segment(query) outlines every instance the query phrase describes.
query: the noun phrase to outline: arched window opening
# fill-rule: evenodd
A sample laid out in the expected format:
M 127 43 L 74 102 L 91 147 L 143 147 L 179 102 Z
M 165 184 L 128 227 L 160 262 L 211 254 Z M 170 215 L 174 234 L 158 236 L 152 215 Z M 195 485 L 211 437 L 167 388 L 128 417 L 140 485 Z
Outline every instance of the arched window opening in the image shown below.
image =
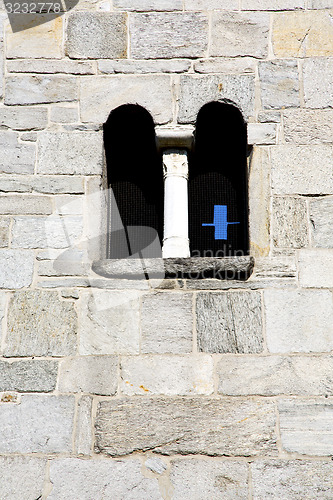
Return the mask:
M 218 102 L 211 102 L 202 107 L 198 114 L 196 125 L 195 140 L 195 150 L 190 162 L 189 175 L 189 237 L 192 257 L 222 257 L 248 255 L 249 251 L 248 232 L 247 183 L 247 129 L 241 113 L 234 105 Z
M 130 257 L 160 257 L 163 234 L 163 177 L 161 161 L 156 148 L 154 122 L 148 111 L 138 105 L 129 104 L 120 106 L 111 112 L 108 119 L 104 125 L 104 141 L 110 197 L 109 204 L 109 226 L 107 258 L 116 259 Z

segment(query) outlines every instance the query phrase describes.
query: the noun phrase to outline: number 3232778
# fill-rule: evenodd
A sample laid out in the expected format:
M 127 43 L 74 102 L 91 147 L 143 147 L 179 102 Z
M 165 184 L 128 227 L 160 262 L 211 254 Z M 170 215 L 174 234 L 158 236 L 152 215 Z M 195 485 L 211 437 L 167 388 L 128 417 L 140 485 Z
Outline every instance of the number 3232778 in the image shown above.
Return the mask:
M 8 14 L 30 14 L 53 13 L 61 13 L 61 3 L 29 3 L 25 2 L 21 3 L 17 2 L 16 3 L 12 2 L 13 3 L 5 3 L 6 10 Z

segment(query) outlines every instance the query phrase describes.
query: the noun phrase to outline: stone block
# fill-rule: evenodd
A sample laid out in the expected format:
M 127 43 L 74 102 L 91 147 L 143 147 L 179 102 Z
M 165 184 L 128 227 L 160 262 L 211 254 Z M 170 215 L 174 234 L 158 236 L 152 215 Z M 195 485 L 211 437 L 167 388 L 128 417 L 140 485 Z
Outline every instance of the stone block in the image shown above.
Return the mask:
M 127 57 L 127 15 L 123 13 L 97 12 L 75 12 L 68 17 L 66 53 L 70 58 L 95 59 L 101 58 L 116 59 Z
M 158 356 L 131 357 L 121 358 L 121 390 L 125 395 L 145 394 L 188 395 L 203 394 L 208 395 L 212 394 L 214 390 L 213 367 L 213 361 L 212 357 L 207 355 L 191 356 Z
M 0 218 L 0 248 L 4 248 L 8 247 L 9 239 L 9 227 L 10 219 L 8 218 Z
M 256 144 L 257 145 L 276 144 L 277 136 L 277 126 L 273 123 L 249 123 L 247 129 L 248 127 L 248 144 L 252 145 Z
M 282 255 L 278 255 L 265 257 L 259 257 L 255 259 L 254 277 L 267 279 L 272 278 L 293 278 L 297 276 L 297 271 L 295 258 L 294 254 L 289 256 L 284 254 L 284 251 Z
M 13 214 L 22 214 L 29 215 L 33 214 L 40 215 L 47 215 L 52 213 L 52 206 L 51 199 L 48 197 L 26 195 L 2 195 L 0 198 L 0 214 L 12 215 Z
M 199 293 L 197 297 L 196 311 L 197 319 L 197 331 L 198 347 L 199 351 L 215 353 L 257 353 L 262 352 L 263 348 L 262 319 L 261 321 L 261 297 L 259 292 L 222 292 L 220 293 Z
M 253 490 L 253 498 L 256 500 L 264 500 L 276 498 L 294 499 L 301 498 L 312 500 L 322 499 L 329 500 L 333 494 L 333 490 L 332 486 L 333 480 L 332 467 L 330 462 L 303 460 L 272 460 L 268 461 L 258 461 L 251 464 Z
M 0 131 L 0 145 L 2 152 L 0 163 L 0 173 L 13 174 L 33 174 L 34 172 L 36 157 L 36 149 L 34 145 L 18 143 L 18 134 L 10 131 Z
M 333 428 L 332 424 L 333 412 L 333 405 L 331 400 L 315 399 L 306 400 L 296 399 L 283 399 L 278 402 L 278 410 L 280 417 L 280 428 L 282 448 L 287 452 L 296 453 L 307 455 L 315 455 L 319 456 L 332 455 L 333 451 Z
M 273 31 L 272 36 L 273 46 L 273 50 L 276 57 L 324 57 L 333 55 L 333 27 L 329 13 L 319 11 L 315 12 L 308 11 L 306 12 L 292 12 L 275 14 L 273 20 Z
M 280 394 L 310 396 L 319 395 L 333 395 L 333 389 L 330 383 L 330 379 L 333 367 L 333 356 L 325 356 L 308 357 L 302 356 L 241 356 L 230 356 L 221 358 L 218 364 L 218 371 L 219 381 L 218 392 L 223 395 L 238 396 L 256 395 L 273 396 Z
M 130 17 L 130 44 L 131 58 L 136 59 L 175 58 L 192 57 L 203 57 L 208 48 L 208 18 L 205 14 L 185 12 L 179 13 L 172 13 L 157 13 L 135 14 Z
M 9 456 L 0 457 L 0 475 L 1 479 L 0 484 L 0 498 L 8 500 L 29 500 L 43 497 L 42 496 L 44 483 L 45 471 L 47 463 L 47 459 L 29 457 Z
M 101 174 L 103 163 L 103 154 L 102 133 L 92 132 L 58 133 L 46 132 L 39 135 L 38 144 L 38 151 L 37 172 L 43 174 L 97 175 Z
M 15 107 L 10 107 L 4 106 L 0 108 L 0 125 L 3 127 L 7 127 L 16 130 L 41 130 L 47 126 L 48 118 L 48 113 L 46 108 L 40 107 L 27 107 L 23 106 Z
M 113 8 L 126 11 L 172 11 L 183 10 L 183 0 L 139 0 L 141 1 L 133 0 L 113 0 Z
M 54 201 L 55 208 L 55 212 L 60 215 L 83 215 L 83 203 L 84 201 L 82 196 L 72 195 L 58 195 Z
M 214 73 L 231 74 L 235 74 L 254 73 L 257 65 L 257 62 L 255 58 L 245 57 L 237 59 L 231 58 L 214 58 L 207 59 L 202 59 L 197 62 L 194 62 L 194 68 L 196 72 L 201 73 Z
M 183 75 L 181 79 L 178 122 L 183 123 L 195 123 L 198 112 L 203 105 L 212 101 L 226 101 L 234 103 L 242 112 L 245 119 L 254 114 L 254 95 L 255 89 L 254 76 L 250 75 L 217 75 L 197 76 Z
M 304 61 L 303 68 L 304 90 L 304 95 L 305 107 L 318 109 L 319 108 L 333 108 L 333 62 L 332 58 L 321 58 L 319 59 L 308 59 Z
M 272 187 L 274 194 L 313 194 L 311 195 L 333 194 L 333 164 L 332 147 L 329 145 L 307 145 L 301 146 L 285 145 L 271 147 L 272 183 Z
M 118 358 L 115 356 L 93 356 L 89 357 L 79 357 L 62 361 L 60 365 L 58 388 L 60 392 L 83 392 L 107 396 L 116 394 L 118 383 Z
M 78 99 L 78 94 L 77 81 L 74 76 L 47 75 L 21 75 L 17 76 L 8 76 L 6 79 L 6 85 L 5 104 L 12 105 L 34 104 L 45 103 L 75 101 Z
M 274 401 L 246 401 L 233 398 L 223 398 L 219 399 L 203 397 L 189 398 L 143 398 L 123 398 L 100 402 L 98 407 L 95 426 L 96 452 L 111 455 L 126 455 L 136 450 L 148 450 L 165 455 L 176 454 L 200 454 L 216 456 L 237 456 L 276 455 L 277 451 L 274 431 L 275 421 Z
M 67 59 L 59 60 L 33 59 L 22 59 L 20 60 L 11 60 L 7 61 L 7 71 L 10 73 L 31 73 L 54 74 L 59 73 L 80 75 L 95 74 L 93 63 L 89 61 L 65 60 Z
M 272 210 L 273 222 L 273 242 L 276 247 L 289 248 L 301 248 L 307 246 L 309 242 L 308 233 L 307 206 L 305 200 L 300 198 L 282 197 L 274 197 L 273 200 Z
M 71 194 L 83 194 L 84 192 L 83 178 L 81 177 L 68 175 L 68 176 L 57 175 L 55 176 L 47 176 L 43 175 L 41 176 L 34 176 L 33 178 L 29 178 L 29 183 L 31 181 L 31 185 L 34 191 L 47 194 L 62 194 L 66 193 Z
M 81 81 L 81 118 L 83 122 L 89 122 L 104 123 L 113 109 L 124 104 L 138 104 L 148 110 L 153 116 L 155 123 L 161 124 L 172 120 L 173 112 L 173 107 L 170 76 L 164 75 L 158 75 L 152 76 L 148 75 L 132 76 L 115 75 L 117 76 L 108 76 L 86 77 Z
M 75 123 L 79 121 L 78 110 L 78 108 L 69 107 L 61 106 L 53 106 L 51 109 L 51 113 L 50 118 L 52 122 L 61 123 Z
M 310 0 L 310 5 L 309 3 L 308 8 L 313 9 L 320 9 L 333 8 L 333 5 L 332 0 Z
M 268 11 L 290 10 L 299 9 L 305 9 L 305 0 L 277 0 L 273 3 L 269 0 L 241 0 L 241 6 L 242 10 L 251 11 L 251 10 L 256 11 L 261 11 L 259 10 Z
M 36 392 L 50 392 L 55 389 L 58 370 L 58 364 L 56 361 L 46 360 L 29 360 L 27 361 L 20 361 L 10 363 L 6 361 L 0 361 L 0 391 Z
M 172 60 L 168 59 L 159 59 L 155 60 L 104 60 L 98 61 L 98 68 L 101 73 L 111 74 L 124 73 L 142 74 L 149 73 L 183 73 L 188 71 L 191 66 L 191 60 L 181 59 Z
M 76 348 L 77 326 L 77 317 L 73 302 L 61 300 L 57 292 L 53 291 L 46 291 L 30 290 L 28 291 L 15 292 L 10 299 L 8 313 L 8 325 L 4 355 L 8 357 L 41 356 L 67 356 L 75 354 Z
M 261 98 L 263 109 L 279 109 L 287 107 L 300 107 L 298 66 L 296 61 L 288 60 L 284 60 L 282 61 L 267 61 L 259 63 L 259 74 L 261 86 Z
M 265 290 L 264 295 L 266 322 L 266 333 L 268 350 L 272 353 L 303 352 L 330 352 L 333 348 L 333 312 L 332 295 L 330 291 L 322 290 L 277 290 Z
M 67 248 L 78 243 L 82 235 L 82 217 L 62 217 L 55 215 L 47 217 L 15 217 L 12 229 L 12 248 Z
M 84 355 L 131 354 L 138 354 L 140 342 L 140 329 L 139 320 L 140 300 L 141 292 L 131 290 L 119 291 L 95 290 L 92 292 L 82 294 L 80 311 L 79 315 L 80 323 L 80 343 L 79 352 Z
M 299 109 L 297 110 L 285 110 L 283 113 L 284 135 L 286 143 L 305 144 L 303 145 L 310 144 L 333 143 L 333 110 L 321 110 Z
M 300 286 L 311 288 L 333 288 L 333 249 L 327 250 L 312 250 L 303 250 L 299 252 L 298 260 L 299 278 Z
M 8 26 L 6 37 L 7 46 L 6 51 L 7 58 L 40 58 L 59 59 L 63 56 L 62 41 L 63 31 L 63 18 L 57 16 L 46 14 L 37 14 L 34 16 L 29 15 L 29 22 L 31 27 L 27 27 L 27 21 L 26 16 L 15 16 L 15 32 L 12 31 L 12 27 Z
M 165 353 L 180 354 L 192 352 L 192 331 L 193 327 L 192 302 L 192 293 L 186 293 L 180 294 L 176 292 L 158 292 L 150 294 L 144 295 L 142 304 L 141 319 L 142 340 L 141 347 L 143 353 Z
M 79 399 L 76 420 L 75 450 L 74 451 L 79 454 L 84 455 L 92 455 L 92 441 L 93 443 L 92 434 L 92 398 L 89 396 L 84 396 Z
M 22 395 L 21 400 L 18 404 L 0 404 L 0 425 L 3 431 L 0 435 L 0 447 L 1 453 L 49 453 L 72 452 L 72 439 L 74 412 L 75 401 L 73 396 L 33 395 Z
M 263 111 L 258 113 L 258 121 L 262 123 L 269 123 L 271 122 L 276 123 L 280 123 L 281 121 L 281 112 L 279 111 Z
M 34 264 L 34 255 L 32 251 L 11 250 L 0 250 L 0 288 L 17 289 L 29 286 L 31 283 L 33 278 Z
M 157 479 L 144 477 L 141 472 L 142 463 L 139 459 L 119 460 L 84 460 L 76 458 L 61 458 L 51 462 L 50 469 L 50 479 L 53 486 L 51 493 L 48 496 L 48 500 L 66 500 L 76 498 L 82 500 L 102 500 L 102 498 L 125 499 L 137 499 L 162 500 Z
M 185 10 L 202 10 L 206 11 L 213 10 L 238 10 L 238 0 L 226 0 L 222 3 L 218 0 L 185 0 Z
M 265 13 L 229 13 L 213 12 L 212 17 L 211 44 L 209 56 L 237 57 L 238 56 L 250 56 L 258 58 L 263 58 L 267 57 L 268 51 L 269 15 Z
M 309 202 L 309 209 L 312 233 L 312 238 L 313 246 L 325 248 L 333 248 L 333 197 L 314 199 Z
M 248 467 L 246 463 L 231 461 L 196 459 L 174 459 L 171 463 L 171 482 L 174 488 L 172 500 L 183 500 L 186 498 L 191 498 L 191 500 L 205 500 L 209 498 L 216 500 L 244 500 L 248 498 Z

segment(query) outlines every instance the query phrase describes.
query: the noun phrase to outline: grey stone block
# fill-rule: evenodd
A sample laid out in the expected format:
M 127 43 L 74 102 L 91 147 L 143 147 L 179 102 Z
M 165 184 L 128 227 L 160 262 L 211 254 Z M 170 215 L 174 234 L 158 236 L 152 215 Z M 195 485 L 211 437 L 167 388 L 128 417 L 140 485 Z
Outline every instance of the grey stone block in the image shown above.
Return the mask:
M 310 0 L 310 4 L 308 8 L 315 9 L 320 9 L 331 8 L 333 7 L 332 0 Z
M 50 478 L 53 488 L 47 500 L 66 500 L 76 498 L 82 500 L 103 500 L 103 498 L 116 499 L 125 498 L 129 500 L 141 499 L 158 500 L 162 500 L 162 496 L 160 492 L 157 479 L 147 478 L 142 475 L 141 470 L 142 465 L 140 459 L 118 460 L 84 460 L 76 458 L 63 458 L 52 461 L 50 467 Z
M 165 455 L 174 454 L 194 454 L 236 456 L 276 455 L 277 451 L 274 432 L 275 420 L 275 404 L 271 401 L 246 401 L 233 398 L 216 399 L 212 398 L 143 398 L 121 399 L 100 402 L 98 407 L 95 426 L 96 452 L 111 455 L 126 455 L 136 450 L 148 450 Z
M 319 456 L 332 455 L 333 449 L 333 429 L 332 425 L 333 407 L 331 400 L 315 399 L 306 400 L 296 399 L 283 399 L 278 402 L 278 409 L 280 417 L 280 424 L 281 440 L 283 449 L 289 452 L 307 455 L 315 455 Z
M 304 96 L 305 106 L 309 108 L 329 108 L 333 107 L 333 65 L 332 58 L 317 58 L 315 59 L 305 59 L 303 67 L 304 91 Z
M 305 0 L 277 0 L 273 3 L 269 0 L 241 0 L 241 9 L 248 11 L 261 11 L 259 10 L 267 11 L 292 10 L 301 9 L 305 9 Z
M 176 459 L 171 461 L 171 473 L 170 477 L 174 490 L 172 500 L 183 500 L 186 498 L 191 498 L 191 500 L 206 500 L 209 498 L 216 500 L 246 500 L 248 497 L 248 466 L 246 463 L 231 461 L 196 459 Z
M 198 294 L 196 308 L 198 349 L 201 351 L 215 353 L 255 353 L 262 352 L 263 348 L 262 319 L 261 321 L 261 297 L 259 292 L 222 292 L 220 293 L 202 293 Z
M 283 113 L 284 135 L 286 143 L 305 144 L 310 144 L 333 143 L 333 110 L 322 110 L 297 109 L 299 110 L 285 110 Z
M 180 354 L 192 352 L 192 330 L 193 326 L 192 309 L 192 293 L 186 293 L 180 294 L 176 292 L 156 292 L 143 296 L 141 316 L 141 325 L 142 335 L 141 348 L 143 353 L 167 353 Z
M 332 350 L 333 346 L 333 311 L 332 296 L 331 292 L 324 290 L 279 290 L 265 290 L 264 294 L 266 325 L 266 331 L 268 350 L 273 353 L 302 352 L 328 352 Z
M 75 123 L 79 121 L 78 111 L 78 107 L 72 108 L 74 107 L 56 106 L 52 106 L 51 111 L 50 118 L 52 122 L 61 123 Z
M 226 0 L 222 3 L 218 0 L 185 0 L 185 10 L 238 10 L 239 5 L 238 4 L 238 0 Z
M 89 396 L 84 396 L 79 399 L 76 420 L 75 450 L 74 451 L 79 454 L 88 456 L 92 454 L 92 445 L 93 441 L 92 430 L 92 398 Z
M 58 369 L 58 364 L 56 361 L 44 360 L 29 360 L 27 361 L 20 361 L 11 363 L 4 361 L 0 361 L 0 391 L 38 392 L 50 392 L 55 389 Z
M 118 379 L 118 358 L 115 356 L 93 356 L 91 357 L 80 357 L 71 359 L 67 359 L 61 362 L 60 367 L 58 388 L 60 392 L 83 392 L 101 395 L 113 395 L 117 392 Z
M 10 300 L 8 314 L 8 325 L 5 350 L 4 355 L 8 357 L 13 356 L 63 356 L 75 354 L 76 346 L 77 324 L 77 318 L 73 303 L 60 300 L 57 292 L 51 291 L 30 291 L 15 292 Z
M 13 174 L 33 174 L 34 172 L 36 157 L 36 149 L 34 145 L 18 143 L 18 134 L 10 131 L 0 131 L 0 145 L 2 152 L 0 163 L 0 173 Z
M 0 288 L 16 289 L 26 287 L 30 285 L 33 277 L 34 263 L 34 254 L 30 251 L 24 251 L 7 249 L 5 250 L 0 250 Z
M 0 404 L 0 425 L 3 431 L 0 435 L 0 449 L 1 453 L 49 453 L 72 452 L 72 440 L 74 409 L 74 396 L 32 395 L 22 395 L 20 404 Z
M 149 457 L 145 462 L 145 467 L 151 471 L 156 473 L 158 474 L 162 474 L 166 471 L 167 467 L 167 464 L 159 457 Z
M 84 194 L 84 189 L 83 178 L 76 176 L 64 176 L 60 175 L 52 176 L 44 176 L 36 176 L 32 178 L 27 179 L 30 184 L 31 181 L 31 185 L 34 191 L 47 194 Z
M 133 0 L 113 0 L 113 8 L 129 11 L 168 11 L 183 10 L 183 0 L 139 0 L 141 1 Z
M 279 123 L 281 122 L 281 112 L 279 111 L 263 111 L 258 113 L 258 121 L 264 123 L 270 122 Z
M 42 496 L 47 459 L 28 457 L 11 456 L 4 457 L 0 457 L 0 475 L 1 479 L 0 484 L 0 498 L 8 500 L 29 500 L 43 497 Z
M 213 12 L 212 19 L 212 29 L 211 33 L 212 41 L 209 55 L 214 56 L 232 57 L 241 56 L 250 56 L 258 58 L 266 58 L 268 50 L 269 16 L 265 13 L 229 13 Z
M 9 227 L 10 219 L 8 218 L 0 218 L 0 248 L 4 248 L 8 247 L 9 239 Z
M 31 73 L 54 74 L 59 73 L 80 75 L 93 74 L 95 73 L 92 62 L 88 61 L 64 60 L 27 59 L 22 59 L 20 60 L 11 60 L 7 61 L 7 71 L 10 73 Z
M 299 280 L 300 286 L 312 288 L 333 288 L 333 249 L 325 250 L 310 249 L 308 250 L 303 250 L 299 252 L 298 264 L 299 274 Z
M 277 128 L 275 124 L 271 123 L 248 123 L 248 144 L 251 145 L 257 144 L 261 145 L 270 144 L 276 144 L 277 136 Z
M 211 73 L 234 74 L 242 74 L 247 73 L 254 74 L 257 63 L 257 59 L 248 57 L 236 58 L 217 58 L 212 58 L 199 60 L 198 62 L 194 62 L 194 68 L 196 72 L 201 73 Z
M 98 62 L 98 68 L 101 73 L 111 74 L 124 73 L 144 74 L 147 73 L 183 73 L 188 71 L 191 66 L 191 61 L 184 59 L 177 59 L 173 60 L 165 59 L 160 59 L 158 60 L 102 60 Z
M 7 127 L 16 130 L 40 130 L 46 127 L 48 120 L 48 116 L 47 109 L 42 107 L 26 107 L 22 106 L 18 107 L 8 107 L 4 106 L 0 108 L 0 126 Z
M 12 105 L 33 104 L 59 102 L 76 101 L 78 98 L 77 80 L 71 76 L 50 75 L 46 76 L 32 75 L 22 75 L 20 76 L 8 76 L 6 80 L 6 85 L 5 104 Z
M 48 174 L 56 174 L 97 175 L 101 174 L 103 163 L 103 151 L 102 134 L 98 132 L 52 133 L 46 132 L 39 135 L 38 143 L 38 152 L 37 173 Z
M 274 197 L 273 200 L 272 212 L 273 218 L 273 225 L 272 229 L 273 235 L 273 242 L 276 247 L 293 248 L 301 248 L 309 244 L 308 231 L 307 208 L 305 199 L 286 197 Z
M 75 12 L 68 17 L 66 53 L 69 57 L 74 58 L 91 59 L 104 58 L 113 59 L 126 58 L 127 54 L 127 15 L 123 13 L 95 12 Z
M 282 254 L 281 256 L 277 255 L 276 256 L 262 257 L 257 257 L 255 261 L 254 277 L 267 279 L 268 278 L 291 278 L 297 276 L 297 270 L 295 256 L 290 256 Z
M 203 57 L 208 47 L 208 19 L 207 15 L 200 13 L 192 13 L 159 13 L 135 14 L 130 17 L 130 36 L 131 58 L 138 59 L 197 57 Z
M 235 104 L 242 112 L 245 118 L 252 115 L 254 111 L 254 75 L 218 75 L 196 76 L 185 75 L 181 77 L 178 121 L 181 123 L 195 123 L 198 112 L 203 105 L 212 101 L 227 101 Z
M 313 245 L 316 247 L 329 248 L 333 248 L 333 197 L 328 197 L 326 198 L 321 198 L 310 201 L 309 207 Z
M 47 215 L 52 213 L 52 206 L 51 199 L 48 197 L 37 196 L 7 195 L 2 195 L 0 198 L 0 214 L 10 215 L 15 214 L 24 214 L 29 215 L 33 214 L 40 215 Z
M 263 109 L 280 109 L 286 107 L 300 107 L 299 84 L 299 79 L 297 61 L 289 60 L 285 60 L 281 61 L 259 62 L 259 74 L 261 85 L 261 98 Z

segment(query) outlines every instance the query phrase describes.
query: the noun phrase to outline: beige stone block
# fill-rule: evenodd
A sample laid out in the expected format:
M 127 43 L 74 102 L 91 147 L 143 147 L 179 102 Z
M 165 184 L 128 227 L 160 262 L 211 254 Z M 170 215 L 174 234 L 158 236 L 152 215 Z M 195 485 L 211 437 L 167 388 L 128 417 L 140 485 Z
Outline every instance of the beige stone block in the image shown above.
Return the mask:
M 298 264 L 299 272 L 299 282 L 302 287 L 315 288 L 333 288 L 333 249 L 304 249 L 299 252 Z
M 333 143 L 333 110 L 331 109 L 322 110 L 300 109 L 294 109 L 292 110 L 284 110 L 283 115 L 284 133 L 285 141 L 289 143 L 302 144 L 310 144 Z
M 308 245 L 308 232 L 307 209 L 305 200 L 300 198 L 284 197 L 275 197 L 273 200 L 273 205 L 272 209 L 273 213 L 273 242 L 276 247 L 295 248 L 300 248 Z

